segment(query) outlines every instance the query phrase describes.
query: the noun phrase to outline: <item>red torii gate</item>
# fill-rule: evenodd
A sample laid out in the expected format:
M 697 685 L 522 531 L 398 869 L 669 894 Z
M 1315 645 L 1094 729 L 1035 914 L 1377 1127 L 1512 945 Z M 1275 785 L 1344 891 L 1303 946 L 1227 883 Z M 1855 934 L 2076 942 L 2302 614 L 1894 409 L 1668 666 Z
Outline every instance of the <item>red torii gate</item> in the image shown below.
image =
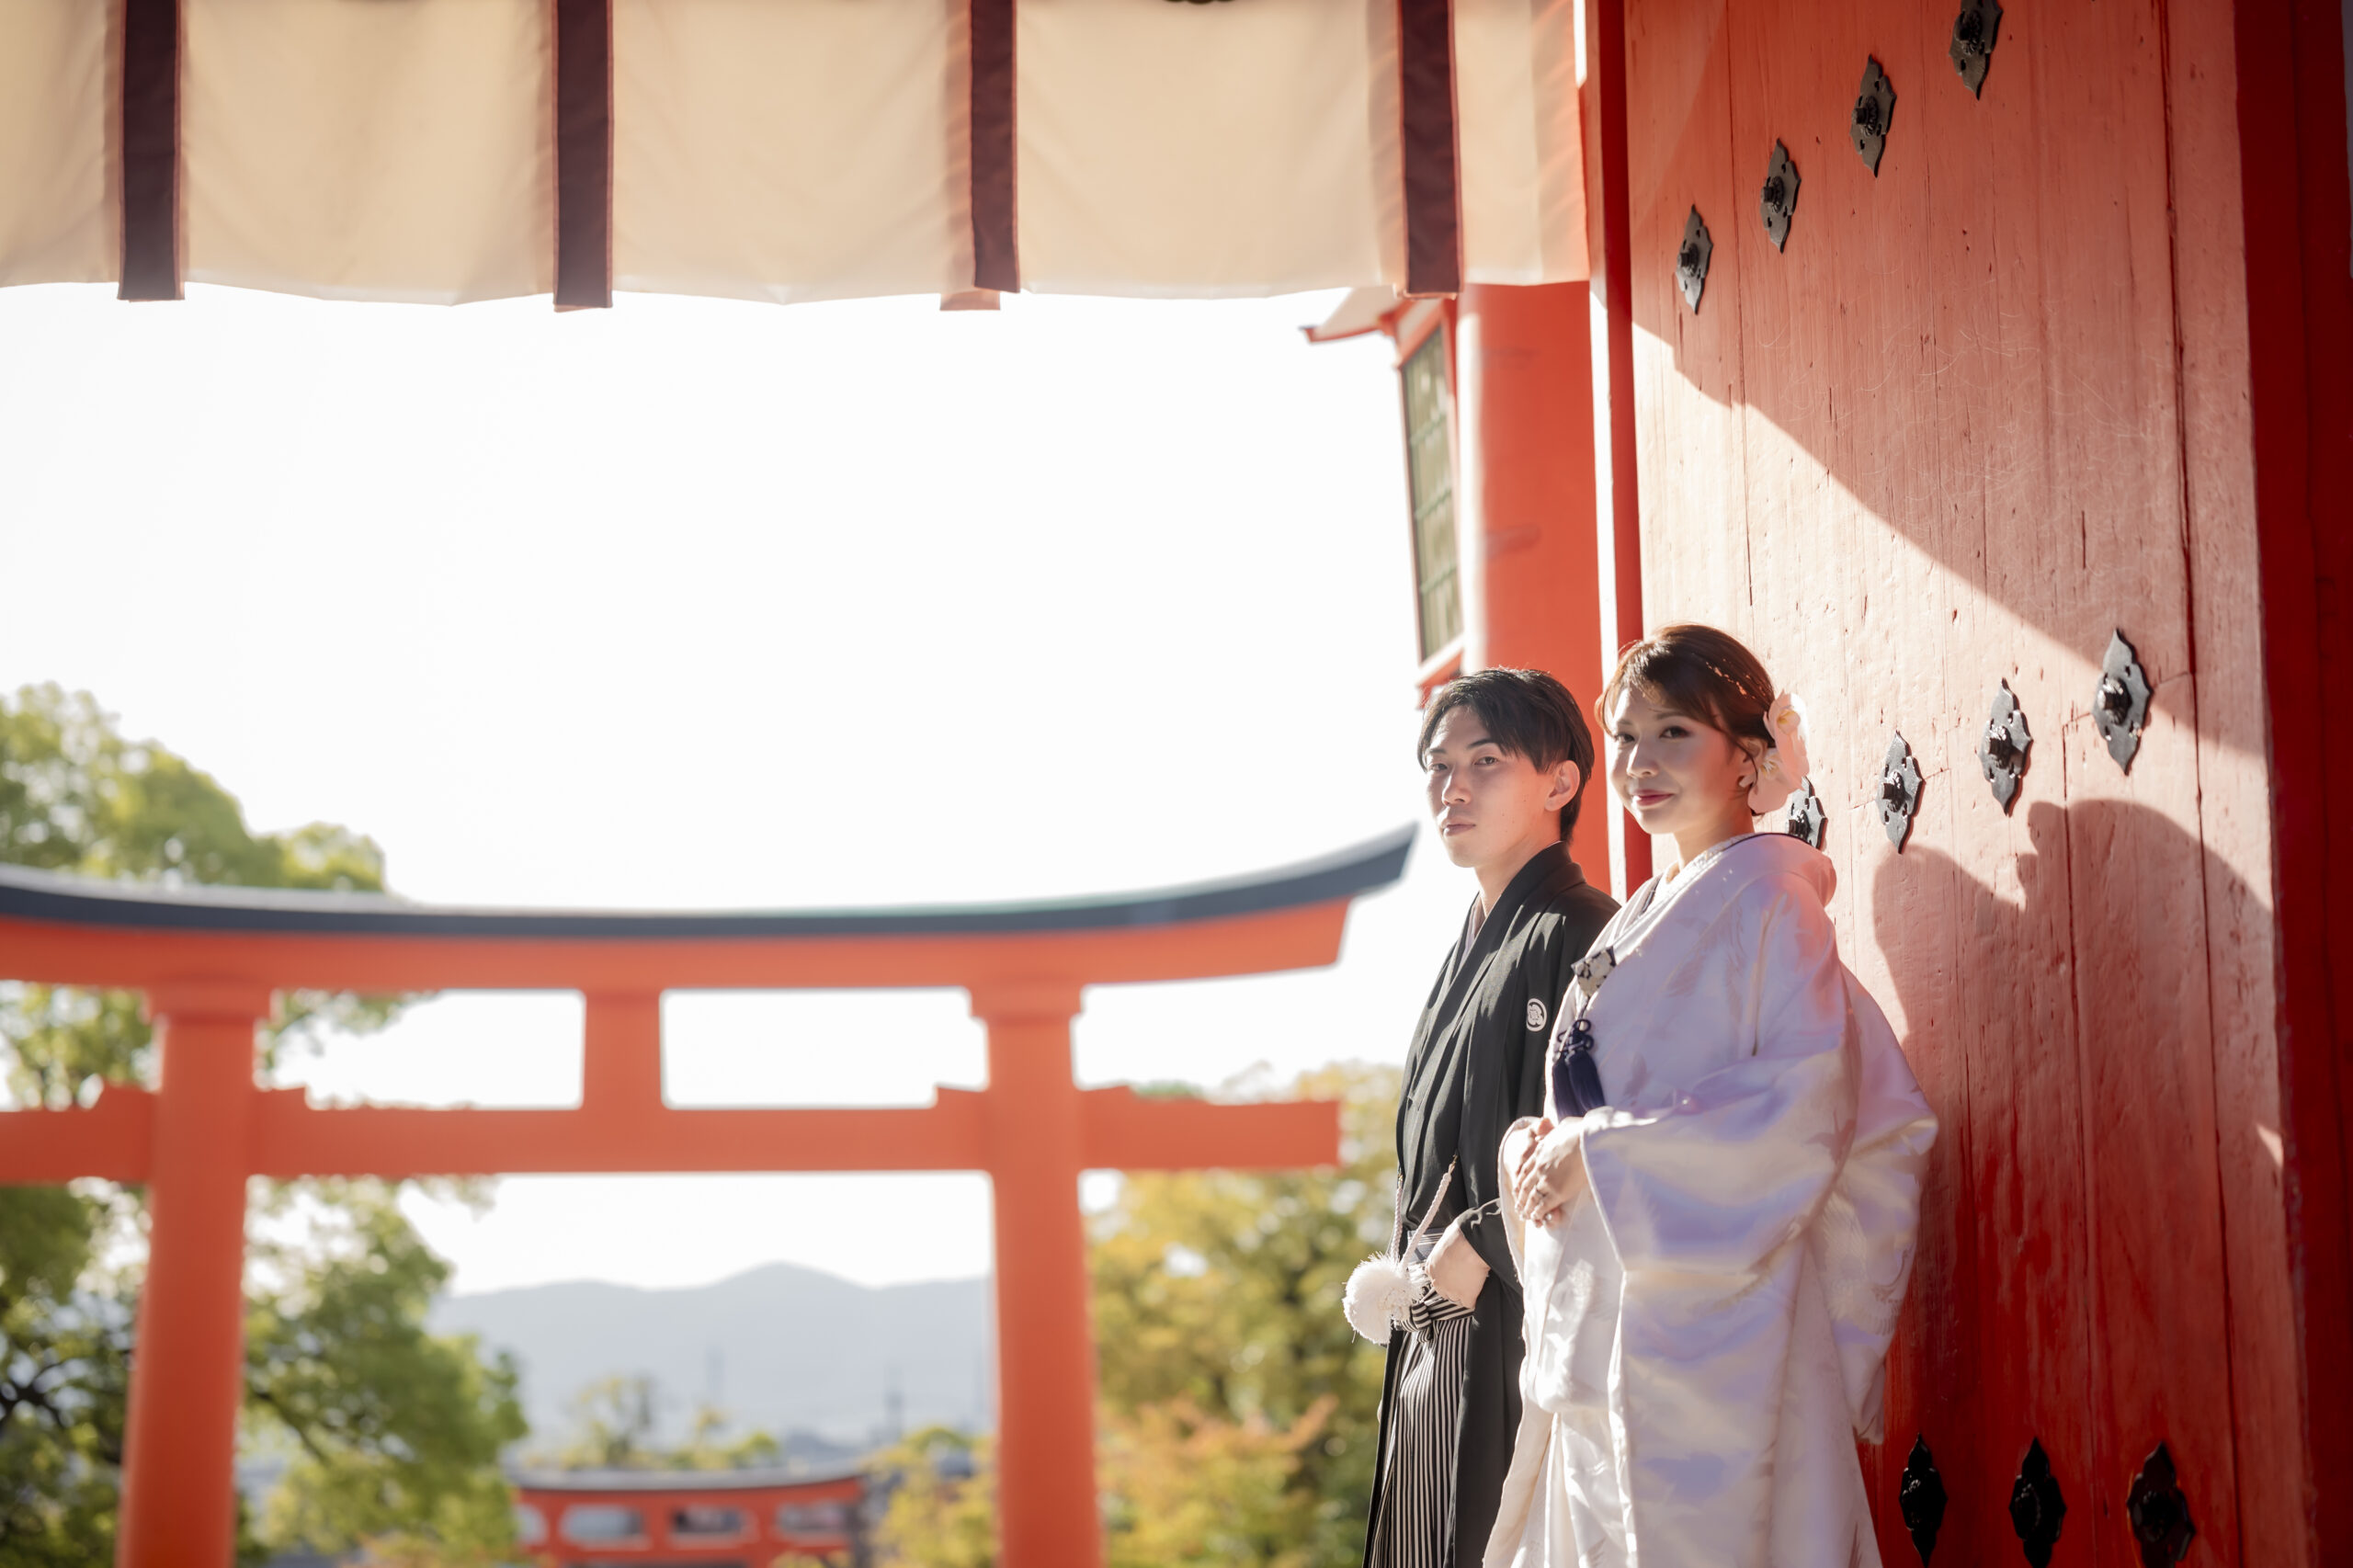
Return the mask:
M 1327 1164 L 1337 1158 L 1337 1108 L 1329 1101 L 1224 1106 L 1075 1087 L 1069 1035 L 1084 986 L 1269 972 L 1332 962 L 1351 899 L 1397 880 L 1411 839 L 1404 831 L 1347 853 L 1263 876 L 1143 894 L 988 907 L 744 915 L 498 912 L 425 906 L 380 896 L 122 886 L 0 867 L 0 978 L 143 991 L 160 1039 L 161 1088 L 109 1087 L 91 1108 L 0 1112 L 0 1183 L 57 1183 L 82 1176 L 146 1184 L 152 1221 L 148 1273 L 138 1312 L 118 1553 L 119 1568 L 226 1568 L 233 1548 L 246 1186 L 249 1176 L 618 1172 L 984 1170 L 994 1186 L 1001 1559 L 1010 1568 L 1089 1568 L 1102 1561 L 1093 1468 L 1094 1353 L 1076 1177 L 1086 1168 L 1269 1167 Z M 659 999 L 665 989 L 947 988 L 962 987 L 987 1032 L 988 1089 L 940 1091 L 927 1108 L 673 1110 L 663 1103 Z M 577 1109 L 322 1108 L 254 1081 L 255 1037 L 279 990 L 571 989 L 586 997 L 582 1099 Z

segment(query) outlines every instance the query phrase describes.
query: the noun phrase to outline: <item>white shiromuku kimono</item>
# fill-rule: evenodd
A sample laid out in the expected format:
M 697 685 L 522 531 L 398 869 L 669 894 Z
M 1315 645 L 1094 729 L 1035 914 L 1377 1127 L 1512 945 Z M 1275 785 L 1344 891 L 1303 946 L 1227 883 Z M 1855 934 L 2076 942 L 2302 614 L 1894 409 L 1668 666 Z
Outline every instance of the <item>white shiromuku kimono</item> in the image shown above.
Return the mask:
M 1884 1359 L 1912 1267 L 1922 1175 L 1937 1124 L 1881 1010 L 1841 962 L 1824 904 L 1836 885 L 1829 860 L 1793 836 L 1765 833 L 1730 840 L 1695 858 L 1669 884 L 1654 878 L 1603 930 L 1558 1017 L 1563 1040 L 1582 1004 L 1608 1105 L 1583 1117 L 1581 1181 L 1551 1227 L 1529 1227 L 1520 1250 L 1527 1316 L 1521 1429 L 1485 1562 L 1492 1568 L 1877 1568 L 1880 1562 L 1854 1439 L 1878 1437 Z

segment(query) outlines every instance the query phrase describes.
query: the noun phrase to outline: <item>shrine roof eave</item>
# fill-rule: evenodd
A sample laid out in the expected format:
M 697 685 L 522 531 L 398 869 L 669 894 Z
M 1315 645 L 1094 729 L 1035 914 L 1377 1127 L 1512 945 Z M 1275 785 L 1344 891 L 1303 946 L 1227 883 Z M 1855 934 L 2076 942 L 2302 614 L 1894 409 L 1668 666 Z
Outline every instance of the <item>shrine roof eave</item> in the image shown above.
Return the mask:
M 1413 839 L 1410 826 L 1354 847 L 1271 871 L 1154 891 L 1064 900 L 895 908 L 689 913 L 505 909 L 426 904 L 384 895 L 119 883 L 0 866 L 0 978 L 137 989 L 203 980 L 329 990 L 772 988 L 959 985 L 1031 980 L 1112 983 L 1268 972 L 1331 962 L 1350 902 L 1398 881 Z
M 854 1469 L 816 1474 L 799 1472 L 781 1466 L 694 1471 L 605 1469 L 557 1470 L 517 1468 L 507 1471 L 507 1481 L 519 1491 L 563 1494 L 703 1494 L 735 1491 L 779 1491 L 803 1492 L 864 1483 L 864 1472 Z

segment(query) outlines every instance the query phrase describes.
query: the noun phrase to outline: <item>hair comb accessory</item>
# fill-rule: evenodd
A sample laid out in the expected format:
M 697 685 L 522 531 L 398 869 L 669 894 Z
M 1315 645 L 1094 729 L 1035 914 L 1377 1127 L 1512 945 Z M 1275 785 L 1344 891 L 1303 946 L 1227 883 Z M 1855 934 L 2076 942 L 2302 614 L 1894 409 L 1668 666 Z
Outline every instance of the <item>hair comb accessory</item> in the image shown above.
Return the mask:
M 1791 692 L 1782 691 L 1772 699 L 1764 717 L 1771 745 L 1757 766 L 1756 778 L 1747 796 L 1752 811 L 1760 814 L 1779 809 L 1802 786 L 1809 770 L 1805 741 L 1805 711 L 1803 703 Z

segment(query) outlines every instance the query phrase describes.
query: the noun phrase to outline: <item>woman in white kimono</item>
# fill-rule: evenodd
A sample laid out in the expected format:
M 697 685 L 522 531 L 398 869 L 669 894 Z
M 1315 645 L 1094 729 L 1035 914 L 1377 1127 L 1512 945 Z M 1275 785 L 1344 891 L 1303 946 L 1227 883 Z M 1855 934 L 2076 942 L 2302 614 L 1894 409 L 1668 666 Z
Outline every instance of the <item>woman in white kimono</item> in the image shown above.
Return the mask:
M 1674 839 L 1678 861 L 1645 884 L 1597 937 L 1556 1016 L 1545 1118 L 1516 1124 L 1502 1142 L 1503 1183 L 1518 1213 L 1527 1318 L 1521 1429 L 1486 1560 L 1491 1568 L 1876 1568 L 1880 1562 L 1854 1440 L 1878 1437 L 1884 1357 L 1911 1269 L 1922 1171 L 1937 1126 L 1879 1008 L 1841 962 L 1824 905 L 1836 884 L 1830 861 L 1795 837 L 1755 832 L 1755 814 L 1779 807 L 1805 775 L 1802 713 L 1738 641 L 1708 627 L 1670 627 L 1626 652 L 1599 700 L 1613 790 L 1644 830 Z

